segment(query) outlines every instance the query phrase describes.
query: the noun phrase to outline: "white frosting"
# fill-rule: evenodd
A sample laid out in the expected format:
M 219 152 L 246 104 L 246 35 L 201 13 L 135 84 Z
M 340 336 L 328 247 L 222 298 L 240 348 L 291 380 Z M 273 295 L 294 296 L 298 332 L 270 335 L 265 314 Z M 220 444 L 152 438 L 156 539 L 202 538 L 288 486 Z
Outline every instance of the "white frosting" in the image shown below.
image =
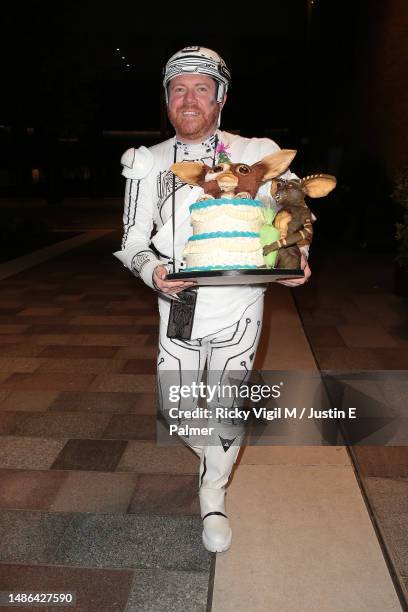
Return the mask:
M 258 237 L 215 237 L 192 240 L 188 242 L 184 250 L 187 268 L 198 268 L 210 266 L 232 266 L 237 268 L 249 266 L 263 266 L 264 262 L 261 244 Z M 238 205 L 225 204 L 194 209 L 191 214 L 193 229 L 193 235 L 197 235 L 218 232 L 230 232 L 234 231 L 258 233 L 264 221 L 261 207 L 244 204 L 244 199 L 242 204 Z

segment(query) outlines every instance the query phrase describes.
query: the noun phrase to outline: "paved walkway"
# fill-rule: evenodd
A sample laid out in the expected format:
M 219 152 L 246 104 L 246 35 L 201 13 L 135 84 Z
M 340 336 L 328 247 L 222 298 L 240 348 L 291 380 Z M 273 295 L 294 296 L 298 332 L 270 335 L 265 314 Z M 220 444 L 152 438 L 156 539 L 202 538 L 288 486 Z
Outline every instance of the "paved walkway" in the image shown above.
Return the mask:
M 76 590 L 80 609 L 87 612 L 130 610 L 205 610 L 211 558 L 201 545 L 201 526 L 196 497 L 197 461 L 187 448 L 158 448 L 155 443 L 156 430 L 155 365 L 158 316 L 155 297 L 111 257 L 118 235 L 92 241 L 2 281 L 0 332 L 0 531 L 1 551 L 0 589 Z
M 232 612 L 248 610 L 252 612 L 301 610 L 307 612 L 321 611 L 339 612 L 360 611 L 381 612 L 401 609 L 363 499 L 348 455 L 344 447 L 326 446 L 247 446 L 228 492 L 228 507 L 235 536 L 231 552 L 217 557 L 213 603 L 213 612 Z M 268 295 L 270 317 L 266 322 L 270 340 L 265 357 L 267 368 L 295 370 L 314 370 L 316 366 L 290 293 L 283 288 L 274 286 Z M 309 390 L 305 384 L 299 395 L 307 406 Z
M 81 611 L 205 611 L 213 558 L 201 547 L 201 528 L 195 491 L 197 462 L 188 449 L 156 447 L 155 362 L 158 318 L 154 294 L 131 276 L 110 254 L 117 248 L 119 234 L 89 235 L 90 241 L 17 273 L 9 268 L 2 283 L 0 330 L 0 590 L 76 590 Z M 212 606 L 215 612 L 234 610 L 377 611 L 401 609 L 347 453 L 343 447 L 289 447 L 246 448 L 229 490 L 228 503 L 234 529 L 234 543 L 230 552 L 217 556 Z M 317 368 L 289 290 L 274 286 L 269 296 L 264 335 L 257 366 L 267 369 L 313 369 Z

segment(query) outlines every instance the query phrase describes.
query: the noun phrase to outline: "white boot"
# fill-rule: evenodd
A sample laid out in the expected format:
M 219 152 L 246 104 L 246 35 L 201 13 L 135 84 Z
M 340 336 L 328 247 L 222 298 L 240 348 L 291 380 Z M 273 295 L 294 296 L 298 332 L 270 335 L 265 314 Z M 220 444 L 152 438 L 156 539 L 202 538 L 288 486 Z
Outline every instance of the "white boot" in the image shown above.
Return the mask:
M 199 495 L 201 514 L 203 521 L 203 543 L 206 549 L 211 552 L 224 552 L 231 546 L 232 534 L 228 518 L 225 512 L 225 487 L 227 483 L 233 466 L 239 451 L 239 446 L 222 447 L 221 442 L 218 446 L 205 446 L 200 467 L 200 484 Z

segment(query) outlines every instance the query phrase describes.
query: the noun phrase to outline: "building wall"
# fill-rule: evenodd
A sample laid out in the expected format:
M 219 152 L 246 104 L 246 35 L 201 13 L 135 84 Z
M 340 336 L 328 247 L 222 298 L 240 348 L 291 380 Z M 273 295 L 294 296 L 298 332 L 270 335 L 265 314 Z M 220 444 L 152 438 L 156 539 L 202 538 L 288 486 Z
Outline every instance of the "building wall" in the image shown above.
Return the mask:
M 361 147 L 371 152 L 384 167 L 390 177 L 399 167 L 408 166 L 408 6 L 407 0 L 387 0 L 378 4 L 374 2 L 369 9 L 369 25 L 366 38 L 362 37 L 361 55 L 355 59 L 359 66 L 356 93 L 358 103 L 354 125 Z

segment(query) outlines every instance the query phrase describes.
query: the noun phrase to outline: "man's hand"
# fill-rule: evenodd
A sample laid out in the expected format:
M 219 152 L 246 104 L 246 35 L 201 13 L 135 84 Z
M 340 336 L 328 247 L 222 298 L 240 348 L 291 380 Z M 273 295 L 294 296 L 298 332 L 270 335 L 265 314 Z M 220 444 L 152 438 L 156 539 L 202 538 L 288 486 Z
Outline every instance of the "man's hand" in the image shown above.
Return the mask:
M 154 269 L 153 276 L 153 283 L 157 289 L 163 293 L 168 293 L 173 294 L 178 293 L 189 287 L 197 285 L 194 281 L 171 280 L 165 280 L 167 276 L 167 268 L 163 265 L 159 265 Z
M 303 284 L 307 282 L 311 276 L 311 272 L 310 268 L 308 264 L 308 260 L 305 254 L 301 252 L 301 262 L 300 266 L 304 273 L 304 278 L 297 278 L 282 280 L 277 280 L 278 283 L 289 287 L 295 287 Z

